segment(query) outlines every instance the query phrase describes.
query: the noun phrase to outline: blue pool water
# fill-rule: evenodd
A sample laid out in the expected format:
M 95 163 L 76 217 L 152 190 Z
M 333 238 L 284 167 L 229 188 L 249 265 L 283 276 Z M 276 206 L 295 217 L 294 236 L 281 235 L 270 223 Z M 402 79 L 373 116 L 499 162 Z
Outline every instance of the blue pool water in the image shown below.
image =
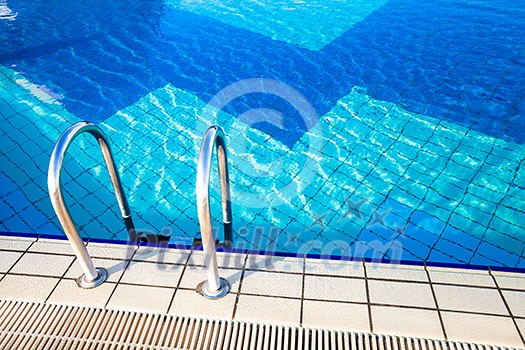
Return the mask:
M 235 236 L 238 247 L 292 253 L 305 252 L 385 259 L 516 267 L 525 267 L 525 168 L 525 88 L 525 6 L 520 2 L 497 1 L 441 1 L 385 0 L 342 2 L 313 1 L 304 4 L 272 1 L 263 6 L 254 1 L 203 2 L 164 0 L 95 2 L 55 1 L 16 2 L 0 0 L 0 112 L 3 140 L 0 144 L 0 231 L 62 235 L 46 194 L 46 170 L 52 148 L 61 131 L 74 121 L 89 120 L 100 124 L 112 142 L 138 228 L 172 235 L 174 241 L 191 241 L 198 232 L 194 196 L 196 160 L 200 139 L 207 126 L 217 122 L 225 129 L 230 146 Z M 126 238 L 96 144 L 85 138 L 72 147 L 64 183 L 74 215 L 84 237 Z M 218 220 L 217 191 L 213 191 L 215 213 Z

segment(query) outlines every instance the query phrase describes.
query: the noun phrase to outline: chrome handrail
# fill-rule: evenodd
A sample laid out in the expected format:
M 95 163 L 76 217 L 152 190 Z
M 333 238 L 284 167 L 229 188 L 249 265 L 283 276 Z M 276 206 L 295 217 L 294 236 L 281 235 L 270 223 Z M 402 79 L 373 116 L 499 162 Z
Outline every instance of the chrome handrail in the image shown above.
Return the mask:
M 225 242 L 231 245 L 232 241 L 232 214 L 230 196 L 230 191 L 226 145 L 224 134 L 221 128 L 217 126 L 211 126 L 204 135 L 199 156 L 197 172 L 196 192 L 198 216 L 201 231 L 202 241 L 205 258 L 205 264 L 207 271 L 207 280 L 200 283 L 197 287 L 197 291 L 209 299 L 217 299 L 226 295 L 230 290 L 230 286 L 227 280 L 219 277 L 215 243 L 212 228 L 210 207 L 209 200 L 209 183 L 213 150 L 215 145 L 217 149 L 217 157 L 219 172 L 222 209 L 224 228 Z
M 129 206 L 109 144 L 105 135 L 101 129 L 92 123 L 83 121 L 75 123 L 65 130 L 59 138 L 54 147 L 49 164 L 48 175 L 48 189 L 52 205 L 57 216 L 71 245 L 79 263 L 81 266 L 83 273 L 77 280 L 77 284 L 83 288 L 93 288 L 103 283 L 107 277 L 107 271 L 103 268 L 95 268 L 94 264 L 84 244 L 72 219 L 64 200 L 61 185 L 61 171 L 65 155 L 72 141 L 79 135 L 85 132 L 89 133 L 97 139 L 103 155 L 124 221 L 129 234 L 136 232 L 135 231 Z

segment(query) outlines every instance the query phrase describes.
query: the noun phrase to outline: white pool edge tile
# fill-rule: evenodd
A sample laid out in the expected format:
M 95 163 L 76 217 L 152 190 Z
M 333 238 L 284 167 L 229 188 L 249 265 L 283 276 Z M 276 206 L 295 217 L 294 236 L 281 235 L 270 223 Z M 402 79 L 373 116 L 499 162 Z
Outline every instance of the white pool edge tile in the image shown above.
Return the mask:
M 499 316 L 488 309 L 479 308 L 462 310 L 459 303 L 451 309 L 446 303 L 440 304 L 442 290 L 476 291 L 476 295 L 483 290 L 495 297 L 500 292 L 495 284 L 479 283 L 479 271 L 461 270 L 462 274 L 473 275 L 456 283 L 455 277 L 449 281 L 441 279 L 433 284 L 432 277 L 425 282 L 421 271 L 426 271 L 425 267 L 413 267 L 371 264 L 369 268 L 376 268 L 379 273 L 366 278 L 360 265 L 368 269 L 368 263 L 350 262 L 333 274 L 320 274 L 331 265 L 330 261 L 299 258 L 277 258 L 236 254 L 220 253 L 225 266 L 218 271 L 232 276 L 233 291 L 208 315 L 215 319 L 266 322 L 293 326 L 324 328 L 348 331 L 369 332 L 370 328 L 378 334 L 385 333 L 401 336 L 444 339 L 443 334 L 448 334 L 448 340 L 466 340 L 449 327 L 454 324 L 479 324 L 484 330 L 492 320 L 499 324 L 512 325 L 507 332 L 497 331 L 492 338 L 480 333 L 479 341 L 492 340 L 492 344 L 519 347 L 525 346 L 520 338 L 519 329 L 525 327 L 525 318 L 518 318 L 515 323 L 506 311 L 498 310 Z M 213 304 L 196 293 L 194 284 L 202 273 L 202 281 L 206 278 L 205 267 L 191 264 L 202 257 L 202 252 L 198 251 L 193 261 L 188 251 L 172 249 L 166 251 L 174 259 L 162 264 L 154 259 L 144 261 L 134 260 L 130 269 L 127 263 L 132 256 L 130 247 L 110 244 L 93 244 L 101 257 L 94 260 L 124 264 L 130 271 L 120 271 L 99 289 L 87 290 L 75 290 L 74 280 L 80 271 L 75 260 L 68 271 L 45 277 L 27 270 L 27 264 L 22 274 L 13 269 L 0 273 L 0 299 L 76 305 L 176 315 L 179 309 L 181 316 L 196 317 L 206 317 L 206 309 Z M 401 290 L 428 291 L 424 302 L 407 303 L 396 297 L 378 297 L 378 290 L 382 292 L 392 286 Z M 525 301 L 525 291 L 511 289 L 511 293 L 504 289 L 500 295 L 512 295 L 512 302 L 505 305 L 517 311 L 513 315 L 523 316 L 523 311 L 518 301 L 521 293 Z M 443 319 L 444 329 L 440 331 L 435 319 L 430 323 L 418 325 L 417 315 L 433 315 Z M 412 319 L 411 324 L 401 328 L 389 318 L 407 313 Z M 35 254 L 54 255 L 50 252 L 38 253 L 37 251 L 17 252 L 22 257 L 31 257 Z M 360 315 L 357 319 L 348 319 L 341 310 L 352 310 Z M 247 263 L 251 258 L 254 262 L 271 261 L 269 266 L 254 266 Z M 40 280 L 45 283 L 38 283 L 38 292 L 31 296 L 32 283 Z M 340 286 L 327 294 L 323 288 L 329 288 L 336 280 Z M 177 267 L 169 279 L 164 276 L 166 268 Z M 197 306 L 194 313 L 184 305 L 189 300 Z M 345 295 L 338 299 L 333 296 L 352 290 L 353 297 Z M 69 254 L 54 254 L 70 260 L 75 258 Z M 437 290 L 439 310 L 432 298 Z M 472 286 L 463 285 L 464 280 L 473 280 Z M 390 314 L 377 315 L 379 310 L 388 310 Z M 333 310 L 337 317 L 328 316 L 327 310 Z M 26 289 L 26 293 L 17 293 L 16 287 Z M 113 252 L 118 253 L 117 257 L 107 257 Z M 141 275 L 152 275 L 142 281 Z M 356 295 L 355 288 L 364 288 Z M 276 271 L 270 268 L 277 262 Z M 444 273 L 450 273 L 451 269 L 443 269 Z M 149 283 L 150 277 L 158 281 Z M 287 272 L 287 266 L 295 266 Z M 433 266 L 432 271 L 441 271 Z M 396 270 L 389 273 L 389 267 Z M 189 280 L 183 277 L 193 275 Z M 309 269 L 308 264 L 315 267 Z

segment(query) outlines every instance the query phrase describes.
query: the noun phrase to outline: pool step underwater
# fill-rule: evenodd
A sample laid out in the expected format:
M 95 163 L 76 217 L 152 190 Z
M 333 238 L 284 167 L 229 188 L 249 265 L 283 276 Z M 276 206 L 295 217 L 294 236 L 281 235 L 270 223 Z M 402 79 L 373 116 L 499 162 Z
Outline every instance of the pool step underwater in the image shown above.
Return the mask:
M 306 328 L 277 325 L 206 319 L 83 307 L 25 302 L 21 301 L 0 301 L 0 348 L 13 350 L 18 349 L 149 349 L 185 349 L 189 350 L 206 349 L 227 349 L 292 350 L 296 349 L 393 350 L 485 350 L 512 349 L 474 344 L 413 338 Z

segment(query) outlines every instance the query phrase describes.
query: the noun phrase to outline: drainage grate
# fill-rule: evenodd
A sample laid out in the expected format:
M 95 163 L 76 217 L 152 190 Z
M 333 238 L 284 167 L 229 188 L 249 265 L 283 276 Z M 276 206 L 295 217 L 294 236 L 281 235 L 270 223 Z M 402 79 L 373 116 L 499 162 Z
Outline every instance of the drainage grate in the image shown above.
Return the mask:
M 334 350 L 338 349 L 353 350 L 496 350 L 501 348 L 495 347 L 452 342 L 325 330 L 220 320 L 211 320 L 114 310 L 13 301 L 0 301 L 0 349 L 48 349 L 52 350 L 65 349 L 119 349 L 150 350 L 173 349 L 202 350 L 214 349 L 287 350 L 303 349 L 314 350 Z

